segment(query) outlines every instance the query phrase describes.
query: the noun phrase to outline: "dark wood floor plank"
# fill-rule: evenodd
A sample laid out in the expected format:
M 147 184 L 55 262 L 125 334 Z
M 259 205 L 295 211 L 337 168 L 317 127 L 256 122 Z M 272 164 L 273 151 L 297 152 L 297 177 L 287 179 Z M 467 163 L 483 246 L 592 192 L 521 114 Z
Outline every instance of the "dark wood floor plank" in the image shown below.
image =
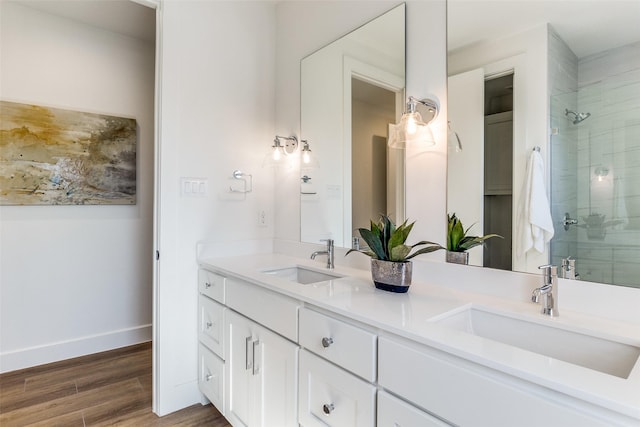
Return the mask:
M 151 411 L 152 386 L 151 343 L 138 345 L 13 372 L 0 374 L 0 427 L 17 427 L 30 426 L 41 427 L 62 426 L 69 427 L 84 426 L 187 427 L 193 426 L 226 427 L 231 426 L 212 405 L 203 406 L 198 404 L 160 418 Z
M 30 427 L 84 427 L 84 421 L 82 415 L 82 411 L 77 411 L 54 418 L 50 418 L 34 423 L 27 425 Z
M 27 391 L 23 390 L 17 393 L 5 394 L 1 395 L 0 409 L 0 413 L 4 413 L 31 406 L 64 397 L 74 395 L 78 392 L 74 381 L 70 381 L 54 384 L 50 384 L 44 387 L 34 388 Z
M 76 382 L 79 392 L 97 388 L 131 378 L 136 378 L 150 373 L 152 368 L 152 361 L 149 354 L 141 353 L 137 353 L 127 357 L 119 357 L 111 361 L 105 361 L 78 375 Z
M 135 389 L 127 390 L 123 390 L 114 395 L 104 395 L 102 389 L 94 389 L 100 396 L 104 398 L 104 401 L 88 407 L 83 411 L 85 426 L 90 426 L 107 425 L 115 420 L 125 418 L 134 413 L 151 406 L 151 396 L 144 392 L 143 388 L 136 378 L 137 386 Z

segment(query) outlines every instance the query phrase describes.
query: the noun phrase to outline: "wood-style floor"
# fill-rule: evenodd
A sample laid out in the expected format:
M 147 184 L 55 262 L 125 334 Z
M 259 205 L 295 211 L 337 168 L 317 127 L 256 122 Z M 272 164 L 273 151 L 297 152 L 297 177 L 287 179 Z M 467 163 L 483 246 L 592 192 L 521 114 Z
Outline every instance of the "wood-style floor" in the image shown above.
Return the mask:
M 152 390 L 151 343 L 138 345 L 12 372 L 0 374 L 0 427 L 27 426 L 63 426 L 67 427 L 104 426 L 199 426 L 225 427 L 230 425 L 212 405 L 204 406 L 197 404 L 161 418 L 151 412 Z

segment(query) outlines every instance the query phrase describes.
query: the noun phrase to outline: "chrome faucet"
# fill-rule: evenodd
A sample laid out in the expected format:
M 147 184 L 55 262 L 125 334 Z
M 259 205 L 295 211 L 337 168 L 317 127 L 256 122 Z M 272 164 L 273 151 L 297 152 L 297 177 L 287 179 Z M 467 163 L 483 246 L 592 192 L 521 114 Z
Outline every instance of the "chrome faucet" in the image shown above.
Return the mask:
M 327 269 L 334 269 L 334 239 L 324 239 L 320 241 L 326 242 L 327 246 L 325 251 L 316 251 L 311 254 L 311 259 L 315 259 L 316 255 L 327 255 Z
M 567 279 L 574 280 L 579 280 L 580 277 L 576 270 L 576 260 L 571 258 L 571 255 L 564 260 L 563 258 L 560 273 L 560 277 Z
M 557 306 L 558 299 L 557 294 L 558 283 L 557 282 L 557 267 L 553 265 L 544 265 L 539 267 L 539 269 L 543 270 L 543 284 L 541 287 L 534 289 L 531 300 L 537 304 L 542 297 L 542 308 L 541 313 L 553 317 L 557 317 L 559 314 Z

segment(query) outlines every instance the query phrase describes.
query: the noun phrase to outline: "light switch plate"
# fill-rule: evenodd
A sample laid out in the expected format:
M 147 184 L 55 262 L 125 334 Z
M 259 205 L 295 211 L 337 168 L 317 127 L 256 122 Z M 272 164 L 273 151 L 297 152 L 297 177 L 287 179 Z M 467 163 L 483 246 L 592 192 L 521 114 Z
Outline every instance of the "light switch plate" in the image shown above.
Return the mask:
M 203 197 L 207 194 L 208 186 L 208 178 L 203 178 L 181 177 L 180 180 L 180 189 L 182 197 Z

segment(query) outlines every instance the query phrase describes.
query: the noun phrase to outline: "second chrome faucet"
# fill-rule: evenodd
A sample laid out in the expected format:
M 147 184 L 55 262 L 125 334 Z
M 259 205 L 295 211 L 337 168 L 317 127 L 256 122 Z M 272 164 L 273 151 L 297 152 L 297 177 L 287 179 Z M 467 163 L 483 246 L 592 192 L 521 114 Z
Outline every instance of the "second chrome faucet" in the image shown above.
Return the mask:
M 552 317 L 556 317 L 559 315 L 558 308 L 558 299 L 557 292 L 558 288 L 557 275 L 557 267 L 553 265 L 544 265 L 539 267 L 542 271 L 543 283 L 541 287 L 534 289 L 532 296 L 532 301 L 538 303 L 541 299 L 542 306 L 541 313 Z
M 326 266 L 329 270 L 334 268 L 334 239 L 325 239 L 320 241 L 325 241 L 327 245 L 325 251 L 316 251 L 311 254 L 311 259 L 315 259 L 316 255 L 327 255 L 327 264 Z

